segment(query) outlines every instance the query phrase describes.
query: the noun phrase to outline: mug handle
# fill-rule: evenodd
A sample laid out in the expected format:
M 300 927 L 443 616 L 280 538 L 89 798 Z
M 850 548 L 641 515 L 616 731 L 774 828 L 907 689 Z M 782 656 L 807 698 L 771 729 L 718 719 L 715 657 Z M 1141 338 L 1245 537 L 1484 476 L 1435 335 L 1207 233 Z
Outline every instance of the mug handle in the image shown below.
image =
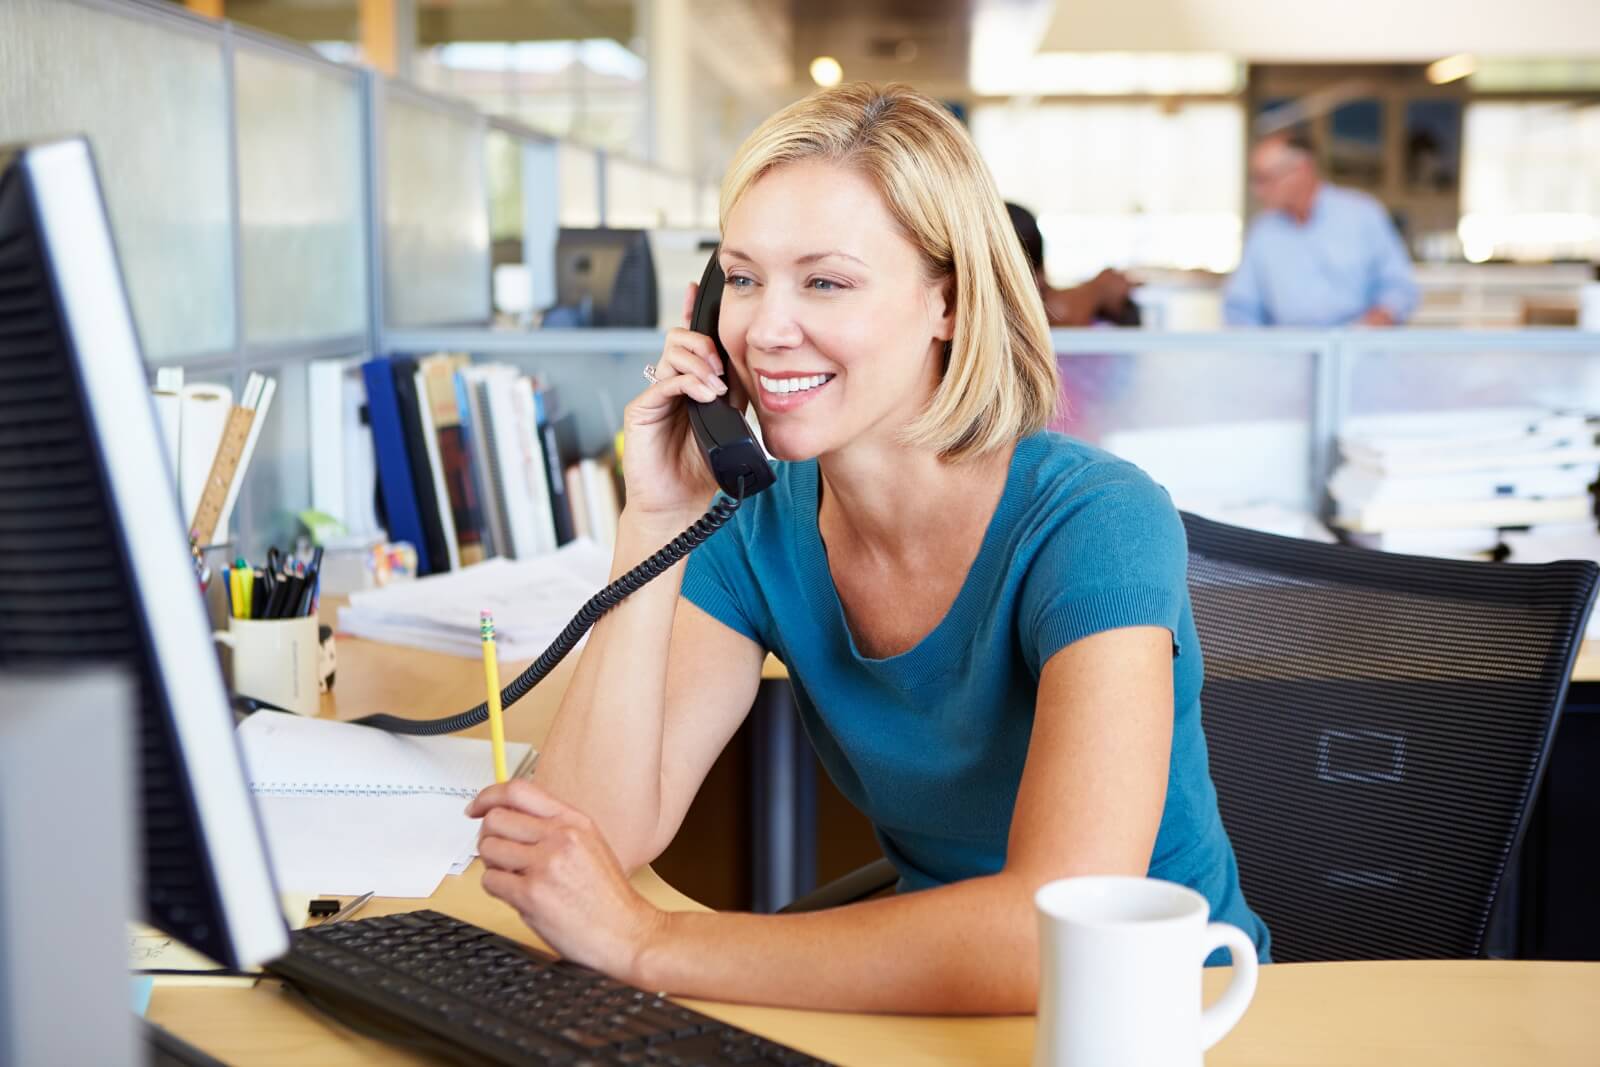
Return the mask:
M 236 635 L 228 631 L 213 631 L 211 635 L 214 642 L 220 643 L 227 646 L 231 649 L 236 648 Z
M 1241 929 L 1231 924 L 1213 922 L 1206 927 L 1206 945 L 1202 960 L 1209 956 L 1215 949 L 1225 947 L 1231 951 L 1233 964 L 1230 984 L 1219 999 L 1203 1012 L 1200 1022 L 1200 1045 L 1202 1051 L 1211 1048 L 1235 1026 L 1246 1010 L 1256 989 L 1258 973 L 1257 953 L 1253 942 Z

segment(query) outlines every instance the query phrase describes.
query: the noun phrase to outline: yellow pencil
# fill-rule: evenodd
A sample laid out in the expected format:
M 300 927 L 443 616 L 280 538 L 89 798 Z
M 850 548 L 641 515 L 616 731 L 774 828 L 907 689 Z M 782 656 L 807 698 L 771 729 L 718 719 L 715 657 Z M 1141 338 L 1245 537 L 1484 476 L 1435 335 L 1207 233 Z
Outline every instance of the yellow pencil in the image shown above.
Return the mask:
M 480 614 L 480 627 L 486 683 L 488 692 L 487 699 L 496 783 L 504 783 L 508 777 L 506 765 L 503 717 L 501 704 L 493 618 L 490 612 L 483 610 Z

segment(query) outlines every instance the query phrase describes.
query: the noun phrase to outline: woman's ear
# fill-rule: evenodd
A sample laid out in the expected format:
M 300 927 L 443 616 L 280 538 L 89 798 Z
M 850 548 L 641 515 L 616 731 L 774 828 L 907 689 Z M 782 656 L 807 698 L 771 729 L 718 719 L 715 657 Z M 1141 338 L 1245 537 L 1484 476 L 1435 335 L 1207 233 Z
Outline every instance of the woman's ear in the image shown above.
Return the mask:
M 952 340 L 955 332 L 957 287 L 953 272 L 934 287 L 932 294 L 935 305 L 937 317 L 933 336 L 937 340 L 948 342 Z

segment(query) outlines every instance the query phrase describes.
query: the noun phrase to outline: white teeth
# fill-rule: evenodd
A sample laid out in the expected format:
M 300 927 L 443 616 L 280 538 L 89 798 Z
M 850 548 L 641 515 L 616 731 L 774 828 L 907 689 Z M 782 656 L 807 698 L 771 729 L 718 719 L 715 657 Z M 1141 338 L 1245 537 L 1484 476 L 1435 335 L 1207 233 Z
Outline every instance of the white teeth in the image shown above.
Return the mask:
M 820 374 L 796 378 L 774 379 L 758 374 L 759 382 L 765 390 L 771 393 L 782 394 L 809 390 L 817 387 L 832 379 L 832 375 Z

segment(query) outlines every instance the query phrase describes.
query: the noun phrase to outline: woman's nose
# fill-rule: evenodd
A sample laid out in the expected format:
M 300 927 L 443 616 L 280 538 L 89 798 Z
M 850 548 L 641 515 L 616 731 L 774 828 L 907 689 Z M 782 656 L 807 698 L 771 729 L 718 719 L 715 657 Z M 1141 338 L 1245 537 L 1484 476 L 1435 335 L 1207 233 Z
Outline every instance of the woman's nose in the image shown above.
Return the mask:
M 757 298 L 757 306 L 746 333 L 747 344 L 758 349 L 769 351 L 788 349 L 799 345 L 803 337 L 803 332 L 788 302 L 781 297 L 769 295 L 771 290 Z

